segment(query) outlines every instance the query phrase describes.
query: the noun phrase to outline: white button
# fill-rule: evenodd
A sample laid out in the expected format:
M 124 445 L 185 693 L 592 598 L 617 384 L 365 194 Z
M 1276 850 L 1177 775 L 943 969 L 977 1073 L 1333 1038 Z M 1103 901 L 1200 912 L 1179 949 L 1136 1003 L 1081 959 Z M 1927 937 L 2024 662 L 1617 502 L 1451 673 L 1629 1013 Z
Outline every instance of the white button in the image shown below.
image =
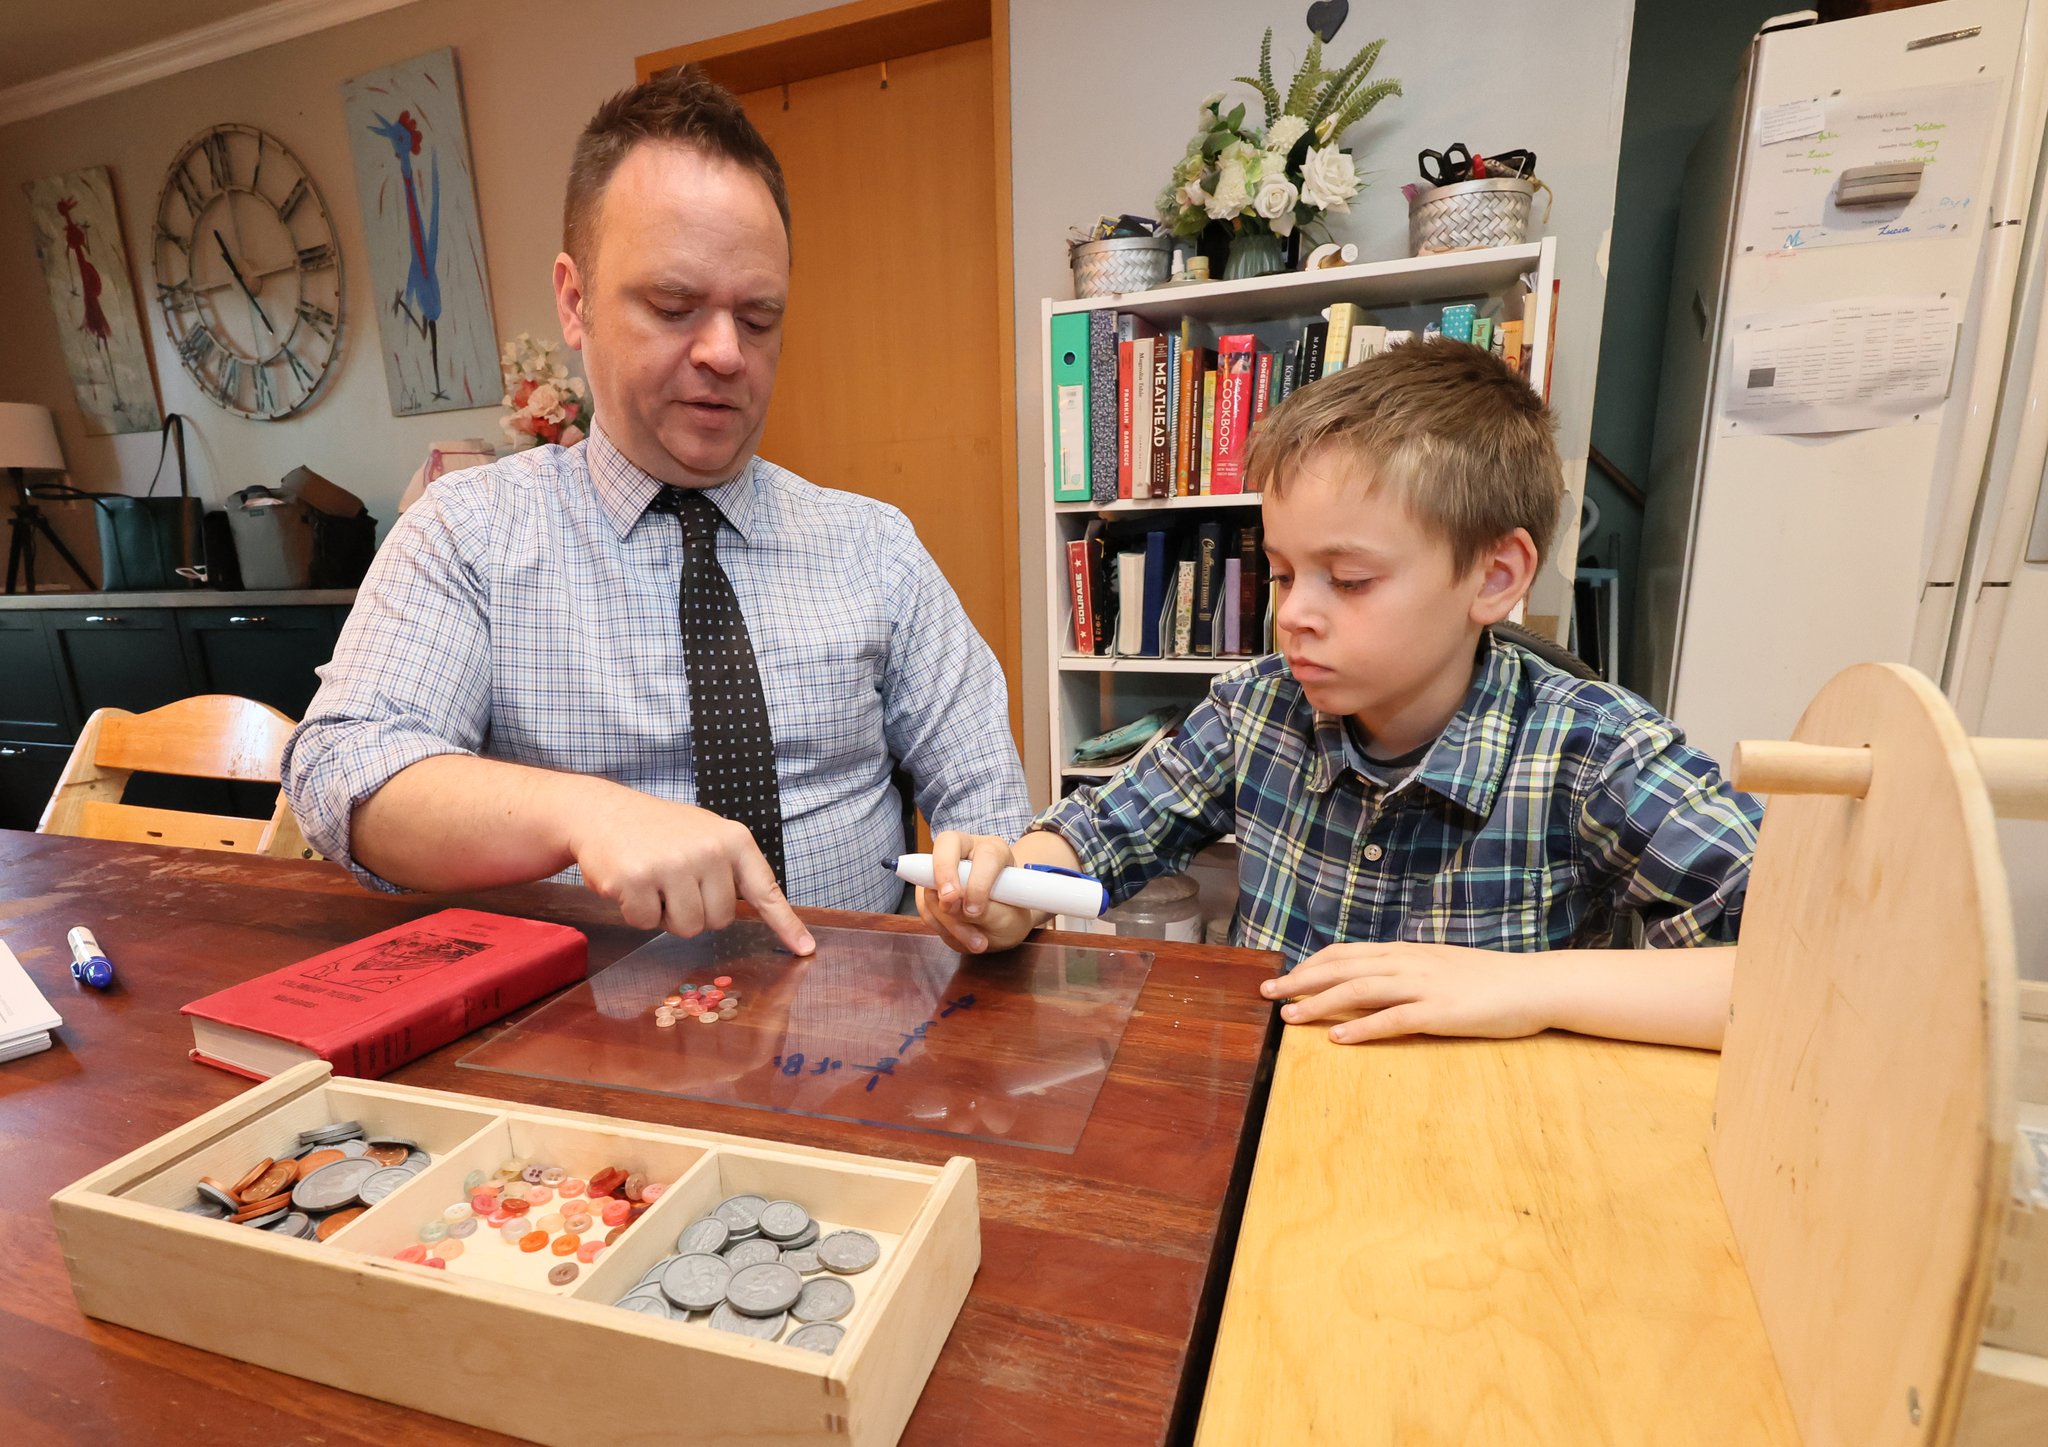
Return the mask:
M 1369 862 L 1378 862 L 1383 856 L 1385 851 L 1379 844 L 1373 843 L 1366 846 L 1362 852 L 1365 859 Z

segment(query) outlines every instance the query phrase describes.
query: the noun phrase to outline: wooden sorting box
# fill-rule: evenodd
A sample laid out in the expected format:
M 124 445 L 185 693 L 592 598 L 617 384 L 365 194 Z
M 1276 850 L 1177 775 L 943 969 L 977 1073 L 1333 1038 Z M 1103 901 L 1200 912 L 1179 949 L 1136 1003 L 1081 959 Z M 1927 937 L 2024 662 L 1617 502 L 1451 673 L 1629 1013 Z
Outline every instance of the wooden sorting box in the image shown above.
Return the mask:
M 332 1075 L 324 1061 L 295 1067 L 60 1191 L 51 1204 L 73 1290 L 86 1315 L 408 1407 L 547 1444 L 729 1439 L 864 1446 L 897 1441 L 964 1300 L 981 1257 L 975 1162 L 962 1156 L 932 1167 Z M 832 1357 L 612 1307 L 673 1244 L 682 1228 L 727 1196 L 749 1192 L 802 1202 L 822 1224 L 865 1230 L 883 1246 L 879 1263 L 848 1281 L 858 1296 Z M 567 1288 L 515 1285 L 391 1259 L 424 1220 L 460 1196 L 464 1174 L 515 1157 L 613 1164 L 671 1183 L 651 1208 Z M 420 1143 L 434 1164 L 323 1243 L 292 1238 L 183 1212 L 200 1174 L 238 1174 L 263 1157 L 292 1155 L 299 1131 L 345 1119 Z

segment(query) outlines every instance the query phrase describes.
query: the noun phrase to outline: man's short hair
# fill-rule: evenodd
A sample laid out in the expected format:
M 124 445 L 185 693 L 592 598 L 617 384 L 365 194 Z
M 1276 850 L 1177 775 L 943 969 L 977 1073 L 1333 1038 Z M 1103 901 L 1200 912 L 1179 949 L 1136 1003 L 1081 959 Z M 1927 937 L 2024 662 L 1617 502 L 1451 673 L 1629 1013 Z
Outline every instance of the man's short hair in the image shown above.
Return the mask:
M 1334 451 L 1403 503 L 1427 529 L 1449 542 L 1455 572 L 1462 575 L 1515 527 L 1528 529 L 1541 557 L 1550 547 L 1564 488 L 1551 415 L 1524 378 L 1490 353 L 1462 342 L 1429 339 L 1396 346 L 1295 392 L 1259 424 L 1248 453 L 1245 486 L 1280 495 L 1312 453 Z
M 578 139 L 570 170 L 564 210 L 564 249 L 587 275 L 594 246 L 598 214 L 606 188 L 620 163 L 635 145 L 646 141 L 679 145 L 727 161 L 756 175 L 769 190 L 789 237 L 790 209 L 784 175 L 771 149 L 751 123 L 735 95 L 712 80 L 696 65 L 684 65 L 661 73 L 640 84 L 617 93 L 601 105 Z

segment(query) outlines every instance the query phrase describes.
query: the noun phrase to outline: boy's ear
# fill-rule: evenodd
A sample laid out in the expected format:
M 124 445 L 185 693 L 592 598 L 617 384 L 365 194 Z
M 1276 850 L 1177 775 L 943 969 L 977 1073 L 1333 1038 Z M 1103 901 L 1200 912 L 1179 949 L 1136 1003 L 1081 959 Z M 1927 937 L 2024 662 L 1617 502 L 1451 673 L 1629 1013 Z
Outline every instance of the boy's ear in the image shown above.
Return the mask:
M 1531 587 L 1539 562 L 1537 549 L 1529 531 L 1518 527 L 1497 541 L 1478 563 L 1480 586 L 1471 606 L 1470 617 L 1475 624 L 1486 626 L 1506 620 Z

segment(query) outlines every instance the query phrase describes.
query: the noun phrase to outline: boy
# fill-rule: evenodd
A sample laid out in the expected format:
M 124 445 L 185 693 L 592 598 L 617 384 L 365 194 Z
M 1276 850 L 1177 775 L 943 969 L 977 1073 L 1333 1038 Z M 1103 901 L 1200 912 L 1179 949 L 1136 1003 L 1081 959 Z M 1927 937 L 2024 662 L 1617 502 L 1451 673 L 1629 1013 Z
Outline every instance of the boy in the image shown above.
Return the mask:
M 1761 812 L 1667 721 L 1626 690 L 1570 677 L 1489 632 L 1525 595 L 1556 525 L 1563 480 L 1547 411 L 1521 378 L 1487 353 L 1460 343 L 1432 341 L 1398 347 L 1295 394 L 1262 424 L 1248 457 L 1248 486 L 1263 489 L 1264 542 L 1277 590 L 1277 653 L 1221 675 L 1174 739 L 1042 813 L 1018 844 L 948 832 L 934 841 L 936 892 L 919 891 L 920 914 L 955 946 L 973 953 L 1015 945 L 1045 917 L 987 900 L 989 882 L 1012 861 L 1086 869 L 1120 900 L 1234 830 L 1242 862 L 1233 944 L 1282 951 L 1288 975 L 1263 986 L 1290 1023 L 1333 1019 L 1332 1039 L 1349 1043 L 1415 1033 L 1510 1037 L 1549 1028 L 1717 1048 L 1725 1021 L 1733 955 L 1725 950 L 1598 948 L 1638 920 L 1651 946 L 1734 940 Z M 965 857 L 975 866 L 964 890 L 954 866 Z

